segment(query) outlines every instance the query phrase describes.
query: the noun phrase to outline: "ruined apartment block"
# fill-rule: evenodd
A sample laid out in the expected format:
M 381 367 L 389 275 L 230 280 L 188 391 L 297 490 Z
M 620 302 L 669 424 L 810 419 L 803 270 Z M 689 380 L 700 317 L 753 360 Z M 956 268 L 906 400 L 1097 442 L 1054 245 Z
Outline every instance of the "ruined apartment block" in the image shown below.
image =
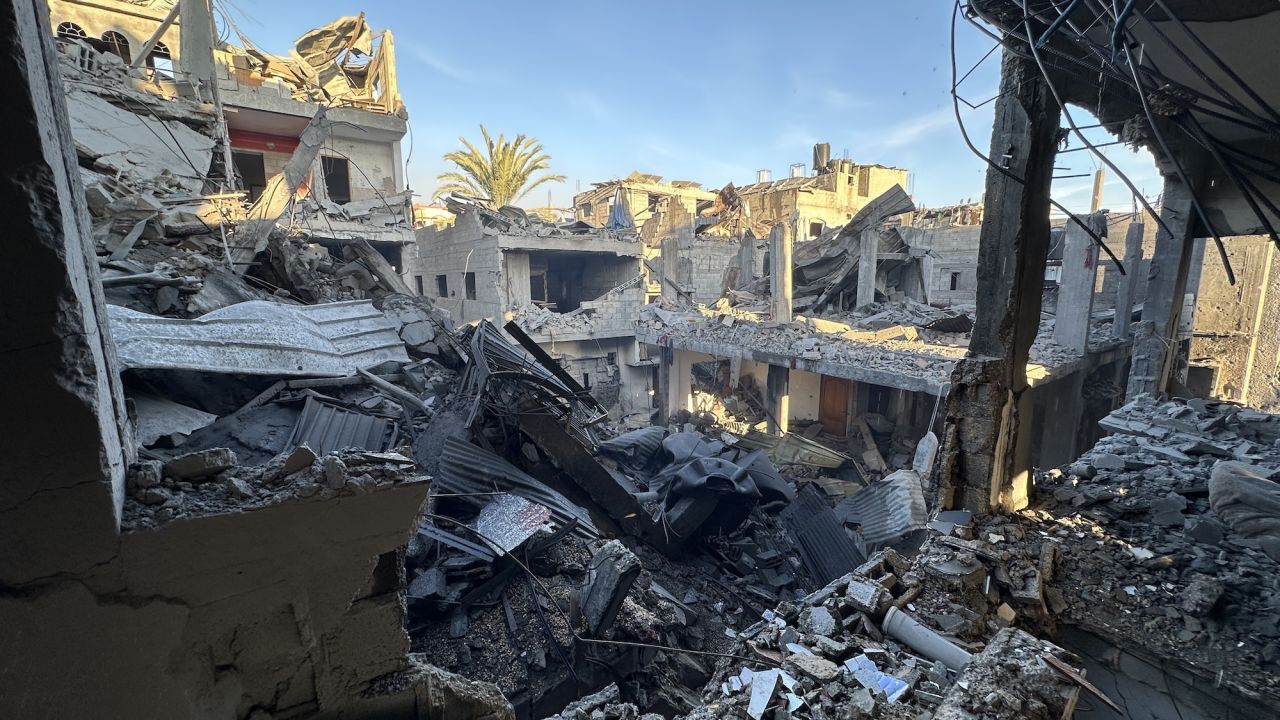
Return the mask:
M 492 211 L 451 199 L 448 204 L 456 217 L 451 225 L 418 229 L 416 255 L 406 267 L 416 289 L 460 323 L 486 319 L 513 319 L 550 355 L 557 358 L 571 375 L 619 416 L 638 415 L 648 422 L 653 384 L 651 363 L 641 356 L 635 338 L 635 322 L 649 287 L 644 245 L 636 233 L 593 228 L 583 222 L 558 226 L 513 207 Z

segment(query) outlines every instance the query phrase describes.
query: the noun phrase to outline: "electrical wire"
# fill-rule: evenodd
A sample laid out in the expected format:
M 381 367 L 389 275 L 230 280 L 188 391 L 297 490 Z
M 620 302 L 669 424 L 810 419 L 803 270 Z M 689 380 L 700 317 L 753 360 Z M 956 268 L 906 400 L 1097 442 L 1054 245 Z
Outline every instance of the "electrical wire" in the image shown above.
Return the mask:
M 964 142 L 971 152 L 986 162 L 988 166 L 1013 181 L 1021 185 L 1026 185 L 1026 181 L 1007 169 L 999 165 L 977 148 L 972 141 L 965 126 L 959 110 L 959 98 L 957 90 L 957 78 L 958 70 L 956 61 L 955 42 L 956 19 L 960 9 L 960 0 L 955 0 L 951 21 L 950 50 L 952 80 L 951 93 L 953 100 L 953 112 Z M 1127 275 L 1126 271 L 1121 261 L 1110 249 L 1098 234 L 1077 216 L 1060 203 L 1050 197 L 1048 201 L 1052 206 L 1057 208 L 1083 229 L 1111 260 L 1120 275 Z
M 574 629 L 569 617 L 556 601 L 555 597 L 545 583 L 523 562 L 513 554 L 507 554 L 542 590 L 565 623 L 569 633 L 575 640 L 583 643 L 657 649 L 669 652 L 731 659 L 746 662 L 777 665 L 776 662 L 763 658 L 753 658 L 727 653 L 698 650 L 648 643 L 606 639 L 586 638 L 579 635 Z M 424 512 L 423 516 L 447 522 L 467 531 L 488 542 L 498 546 L 497 542 L 480 531 L 468 526 L 453 518 Z
M 1134 89 L 1153 135 L 1165 156 L 1172 164 L 1180 179 L 1188 189 L 1192 203 L 1203 225 L 1212 235 L 1229 281 L 1234 285 L 1235 277 L 1220 235 L 1209 219 L 1184 169 L 1170 149 L 1156 122 L 1147 100 L 1145 85 L 1140 74 L 1146 71 L 1135 62 L 1127 38 L 1132 34 L 1122 26 L 1126 13 L 1122 12 L 1116 14 L 1116 24 L 1111 34 L 1125 54 Z M 1270 200 L 1242 175 L 1236 165 L 1224 156 L 1219 143 L 1207 133 L 1194 115 L 1187 113 L 1179 117 L 1176 125 L 1203 146 L 1232 179 L 1274 242 L 1280 243 L 1268 217 L 1258 208 L 1257 199 L 1262 200 L 1275 214 L 1280 214 Z M 1218 85 L 1202 70 L 1195 65 L 1162 31 L 1139 12 L 1139 18 L 1151 26 L 1176 55 L 1212 87 L 1233 103 L 1240 111 L 1248 111 L 1232 95 Z M 1125 10 L 1132 10 L 1132 3 L 1128 3 Z M 1158 72 L 1154 62 L 1150 66 Z
M 1076 125 L 1066 104 L 1062 99 L 1038 51 L 1033 44 L 1029 44 L 1032 58 L 1039 69 L 1047 88 L 1061 109 L 1063 118 L 1082 143 L 1091 148 L 1096 157 L 1109 167 L 1129 189 L 1134 196 L 1154 218 L 1158 225 L 1171 237 L 1177 237 L 1137 188 L 1127 176 L 1116 164 L 1099 151 L 1093 145 Z M 1027 36 L 1031 35 L 1030 21 L 1026 14 L 1026 0 L 1021 0 L 1024 11 L 1023 23 Z
M 1222 238 L 1213 224 L 1209 219 L 1185 170 L 1170 149 L 1158 127 L 1142 88 L 1142 83 L 1128 43 L 1121 37 L 1124 54 L 1135 82 L 1138 86 L 1138 95 L 1142 108 L 1152 132 L 1164 155 L 1173 166 L 1183 185 L 1187 188 L 1192 205 L 1205 228 L 1211 233 L 1230 284 L 1234 286 L 1236 281 Z

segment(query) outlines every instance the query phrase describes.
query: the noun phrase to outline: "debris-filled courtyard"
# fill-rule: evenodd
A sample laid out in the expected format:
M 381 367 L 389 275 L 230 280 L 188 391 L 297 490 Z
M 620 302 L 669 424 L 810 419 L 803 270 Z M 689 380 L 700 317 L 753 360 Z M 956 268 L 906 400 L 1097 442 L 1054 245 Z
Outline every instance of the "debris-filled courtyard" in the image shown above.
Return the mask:
M 295 29 L 293 46 L 271 53 L 223 0 L 26 0 L 4 6 L 8 176 L 0 195 L 9 234 L 0 337 L 8 408 L 0 502 L 0 716 L 20 718 L 375 718 L 463 720 L 1266 719 L 1280 703 L 1280 271 L 1272 260 L 1280 241 L 1280 92 L 1264 52 L 1280 19 L 1275 4 L 957 2 L 950 14 L 951 91 L 944 101 L 986 182 L 981 197 L 929 208 L 915 191 L 919 170 L 835 156 L 823 141 L 785 177 L 703 183 L 622 169 L 543 207 L 528 192 L 565 181 L 536 137 L 490 133 L 447 154 L 431 203 L 408 179 L 422 65 L 458 83 L 476 78 L 429 55 L 423 27 L 380 29 L 362 12 Z M 999 66 L 990 129 L 964 126 L 955 36 L 965 24 Z M 1153 155 L 1161 191 L 1143 193 L 1090 139 L 1103 136 Z M 1068 211 L 1057 182 L 1079 150 L 1098 160 L 1089 211 Z M 1107 171 L 1120 177 L 1131 213 L 1104 209 Z M 906 153 L 927 122 L 878 149 Z M 732 165 L 700 159 L 710 176 Z

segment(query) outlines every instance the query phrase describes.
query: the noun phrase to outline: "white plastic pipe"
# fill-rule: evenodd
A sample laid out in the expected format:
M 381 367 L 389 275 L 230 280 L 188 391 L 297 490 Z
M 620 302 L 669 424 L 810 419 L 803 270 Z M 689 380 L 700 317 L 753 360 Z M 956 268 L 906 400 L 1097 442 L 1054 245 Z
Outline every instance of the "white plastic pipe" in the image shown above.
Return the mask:
M 885 633 L 902 642 L 929 660 L 940 661 L 949 668 L 958 672 L 963 670 L 972 659 L 972 654 L 966 651 L 920 623 L 910 616 L 894 607 L 890 607 L 882 623 L 882 628 Z

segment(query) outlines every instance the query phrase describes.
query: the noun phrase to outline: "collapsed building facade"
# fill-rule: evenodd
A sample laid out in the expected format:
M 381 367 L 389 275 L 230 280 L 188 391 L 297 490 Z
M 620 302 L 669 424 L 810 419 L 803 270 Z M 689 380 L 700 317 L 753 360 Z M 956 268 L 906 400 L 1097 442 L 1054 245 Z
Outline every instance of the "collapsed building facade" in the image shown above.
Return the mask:
M 125 70 L 120 48 L 67 39 L 42 4 L 10 2 L 0 15 L 12 41 L 0 62 L 10 97 L 0 114 L 12 141 L 0 151 L 13 174 L 0 192 L 17 273 L 0 290 L 5 393 L 12 415 L 0 478 L 0 649 L 0 708 L 6 716 L 90 717 L 703 718 L 858 718 L 1271 717 L 1279 695 L 1280 417 L 1217 398 L 1165 399 L 1191 388 L 1199 355 L 1222 355 L 1209 391 L 1257 398 L 1274 378 L 1270 238 L 1242 238 L 1280 219 L 1193 174 L 1210 224 L 1198 227 L 1171 169 L 1160 219 L 1089 213 L 1052 230 L 1047 204 L 1058 123 L 1052 92 L 1072 81 L 1065 65 L 1037 66 L 1035 38 L 1050 26 L 1003 1 L 977 7 L 1007 43 L 992 146 L 1010 161 L 991 170 L 978 228 L 972 206 L 926 215 L 894 184 L 810 241 L 788 220 L 759 222 L 732 186 L 701 208 L 661 200 L 648 220 L 608 229 L 452 198 L 453 226 L 428 230 L 396 267 L 375 243 L 388 226 L 335 203 L 354 229 L 331 248 L 298 218 L 329 207 L 311 194 L 325 112 L 314 112 L 274 184 L 288 200 L 277 214 L 215 164 L 233 146 L 208 100 L 155 86 L 155 65 Z M 637 422 L 582 357 L 611 342 L 662 406 L 654 422 Z M 1201 31 L 1253 34 L 1277 19 L 1273 9 L 1186 10 L 1178 2 L 1134 27 L 1167 32 L 1184 18 Z M 161 124 L 112 153 L 67 110 L 90 85 L 125 127 Z M 1124 274 L 1097 276 L 1109 229 L 1125 222 Z M 1091 49 L 1067 17 L 1048 38 L 1056 59 Z M 191 175 L 164 153 L 197 145 L 209 146 L 209 167 Z M 362 44 L 362 17 L 315 31 L 342 47 Z M 1196 255 L 1216 229 L 1233 271 Z M 1104 123 L 1142 103 L 1116 86 Z M 1238 146 L 1257 161 L 1277 155 L 1268 136 Z M 1230 57 L 1255 86 L 1269 90 L 1248 58 Z M 206 3 L 181 3 L 175 16 L 190 26 Z M 308 97 L 341 90 L 328 81 L 291 90 Z M 1060 257 L 1057 280 L 1045 282 L 1050 255 Z

